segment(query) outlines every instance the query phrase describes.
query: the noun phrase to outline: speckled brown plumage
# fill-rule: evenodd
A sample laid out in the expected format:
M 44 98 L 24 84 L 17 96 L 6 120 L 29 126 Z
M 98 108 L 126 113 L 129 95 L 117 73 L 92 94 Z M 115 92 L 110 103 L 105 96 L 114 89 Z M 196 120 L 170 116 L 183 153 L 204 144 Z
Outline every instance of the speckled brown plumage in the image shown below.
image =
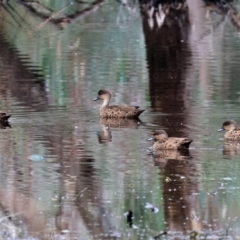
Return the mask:
M 95 99 L 93 100 L 103 100 L 103 103 L 101 107 L 100 106 L 100 111 L 99 113 L 100 117 L 105 118 L 138 118 L 139 116 L 144 110 L 139 109 L 139 107 L 137 106 L 130 106 L 125 104 L 123 105 L 117 105 L 109 106 L 112 96 L 112 94 L 110 91 L 106 90 L 99 90 L 98 95 L 99 96 Z
M 224 131 L 225 129 L 226 133 L 224 135 L 224 140 L 236 141 L 240 141 L 240 129 L 237 124 L 234 120 L 228 120 L 224 122 L 221 129 L 217 130 L 220 131 Z
M 178 150 L 186 148 L 188 148 L 190 144 L 192 141 L 191 139 L 183 138 L 172 137 L 168 137 L 167 133 L 163 130 L 158 130 L 160 131 L 156 131 L 153 135 L 155 137 L 151 138 L 151 140 L 154 139 L 155 141 L 154 145 L 152 147 L 153 151 L 162 150 Z
M 137 118 L 144 110 L 137 109 L 140 107 L 126 106 L 128 105 L 123 105 L 121 106 L 110 106 L 103 108 L 100 109 L 100 116 L 104 118 Z

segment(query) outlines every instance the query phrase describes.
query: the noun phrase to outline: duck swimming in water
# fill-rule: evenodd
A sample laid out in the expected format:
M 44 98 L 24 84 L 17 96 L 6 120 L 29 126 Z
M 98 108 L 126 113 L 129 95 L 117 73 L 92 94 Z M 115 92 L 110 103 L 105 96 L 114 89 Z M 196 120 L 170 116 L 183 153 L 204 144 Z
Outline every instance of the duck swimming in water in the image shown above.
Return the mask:
M 229 120 L 225 121 L 222 125 L 222 129 L 221 127 L 218 131 L 224 131 L 225 129 L 226 133 L 224 135 L 224 139 L 227 140 L 229 140 L 240 141 L 240 129 L 237 124 L 234 120 Z
M 101 100 L 103 100 L 103 103 L 101 107 L 100 108 L 100 113 L 99 111 L 100 117 L 107 118 L 138 118 L 139 116 L 144 110 L 139 109 L 139 107 L 137 106 L 131 106 L 123 104 L 124 105 L 115 105 L 109 106 L 112 96 L 112 93 L 108 90 L 99 90 L 98 93 L 98 97 L 94 99 L 94 101 Z
M 155 132 L 154 131 L 153 137 L 152 137 L 147 140 L 151 141 L 154 140 L 155 142 L 152 147 L 153 152 L 154 151 L 161 150 L 180 150 L 185 148 L 189 148 L 189 146 L 192 141 L 191 139 L 183 138 L 172 137 L 168 137 L 168 134 L 163 130 L 159 130 Z

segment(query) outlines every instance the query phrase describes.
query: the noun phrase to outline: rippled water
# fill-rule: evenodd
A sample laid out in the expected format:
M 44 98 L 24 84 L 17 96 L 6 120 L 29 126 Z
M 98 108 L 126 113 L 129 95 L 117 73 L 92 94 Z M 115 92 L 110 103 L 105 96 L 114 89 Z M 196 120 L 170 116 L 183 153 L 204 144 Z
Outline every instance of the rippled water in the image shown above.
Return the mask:
M 131 2 L 127 6 L 114 2 L 99 1 L 102 5 L 85 12 L 80 12 L 92 5 L 76 3 L 65 8 L 64 14 L 73 16 L 76 9 L 81 13 L 77 18 L 72 17 L 70 22 L 52 23 L 16 2 L 0 6 L 0 108 L 12 115 L 9 127 L 0 128 L 0 186 L 0 233 L 4 239 L 26 239 L 32 237 L 39 239 L 159 239 L 162 232 L 166 232 L 165 238 L 196 238 L 195 233 L 204 238 L 238 238 L 240 231 L 240 198 L 239 189 L 240 170 L 239 145 L 224 145 L 223 134 L 217 132 L 225 119 L 234 119 L 240 123 L 239 109 L 240 79 L 239 57 L 240 51 L 238 25 L 233 21 L 238 9 L 238 3 L 234 11 L 228 4 L 228 12 L 221 11 L 214 5 L 205 6 L 201 1 L 191 4 L 188 9 L 170 9 L 162 24 L 156 18 L 156 11 L 151 18 L 150 11 Z M 101 104 L 92 101 L 100 88 L 107 88 L 114 93 L 113 104 L 126 103 L 140 106 L 146 110 L 141 116 L 139 121 L 121 119 L 113 120 L 98 119 L 98 110 Z M 172 136 L 192 138 L 193 142 L 187 155 L 182 155 L 175 152 L 163 152 L 161 156 L 151 157 L 146 150 L 153 144 L 147 141 L 153 130 L 164 129 Z M 55 11 L 60 11 L 68 2 L 61 3 L 41 1 Z

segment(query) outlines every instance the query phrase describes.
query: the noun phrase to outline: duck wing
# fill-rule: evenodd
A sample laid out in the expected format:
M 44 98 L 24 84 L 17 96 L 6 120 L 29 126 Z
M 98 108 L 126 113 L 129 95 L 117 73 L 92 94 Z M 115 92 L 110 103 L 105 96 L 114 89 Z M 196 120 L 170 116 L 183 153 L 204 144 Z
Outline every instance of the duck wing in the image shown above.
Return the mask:
M 135 111 L 139 110 L 139 106 L 132 106 L 125 104 L 121 105 L 113 105 L 109 107 L 112 108 L 112 109 L 118 111 L 116 110 L 120 111 L 119 110 L 127 112 L 131 111 Z
M 169 138 L 168 138 L 167 142 L 166 140 L 167 145 L 171 146 L 175 149 L 188 148 L 190 144 L 192 141 L 191 139 L 185 138 L 181 138 L 171 137 Z
M 105 109 L 102 114 L 102 117 L 110 117 L 110 118 L 114 117 L 133 118 L 138 118 L 138 117 L 144 110 L 139 109 L 139 107 L 138 106 L 120 105 L 112 105 L 114 106 L 110 106 Z M 101 112 L 100 115 L 101 117 Z
M 124 108 L 127 107 L 125 108 L 129 108 L 136 109 L 134 110 L 141 108 L 138 106 L 133 106 L 125 104 L 123 104 L 119 106 Z

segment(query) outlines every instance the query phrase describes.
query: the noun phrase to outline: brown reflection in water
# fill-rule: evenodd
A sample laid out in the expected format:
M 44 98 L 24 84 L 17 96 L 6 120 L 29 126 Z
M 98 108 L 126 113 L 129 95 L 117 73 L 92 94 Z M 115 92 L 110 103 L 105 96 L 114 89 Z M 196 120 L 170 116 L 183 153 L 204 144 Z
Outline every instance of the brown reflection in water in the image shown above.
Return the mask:
M 165 161 L 157 161 L 156 165 L 160 167 L 163 190 L 165 220 L 167 223 L 166 227 L 166 231 L 179 231 L 186 235 L 190 231 L 194 230 L 198 232 L 202 230 L 202 224 L 200 220 L 195 219 L 195 215 L 200 214 L 200 208 L 198 198 L 198 196 L 193 196 L 193 194 L 198 192 L 198 186 L 197 177 L 195 174 L 197 171 L 195 163 L 190 160 L 180 160 L 165 159 Z
M 28 233 L 32 234 L 30 235 L 41 237 L 41 239 L 49 239 L 50 227 L 49 229 L 48 221 L 46 217 L 37 206 L 37 203 L 28 195 L 23 194 L 13 187 L 7 186 L 9 187 L 5 189 L 1 187 L 0 194 L 0 209 L 9 217 L 9 221 L 16 225 L 15 227 L 11 227 L 17 231 L 19 225 L 19 221 L 22 221 L 26 225 Z M 9 224 L 8 222 L 9 226 L 12 226 Z
M 1 82 L 0 91 L 0 95 L 5 98 L 10 91 L 12 95 L 20 102 L 24 102 L 24 105 L 33 107 L 37 111 L 45 111 L 47 108 L 47 94 L 45 88 L 45 84 L 43 80 L 41 75 L 35 72 L 30 70 L 23 62 L 23 55 L 22 59 L 14 48 L 4 39 L 3 35 L 0 29 L 0 70 L 1 74 L 0 78 Z
M 165 114 L 169 114 L 168 121 L 163 121 L 162 116 L 156 116 L 154 120 L 158 125 L 160 123 L 167 127 L 174 123 L 181 123 L 185 125 L 188 112 L 186 99 L 186 70 L 190 60 L 190 54 L 187 43 L 189 26 L 188 13 L 187 9 L 183 6 L 183 9 L 178 10 L 170 9 L 161 11 L 156 7 L 154 11 L 151 7 L 144 6 L 141 11 L 143 18 L 143 27 L 145 38 L 147 55 L 147 59 L 149 71 L 149 84 L 151 104 L 154 111 L 160 111 Z M 158 21 L 159 14 L 163 14 L 164 19 L 161 26 Z M 176 128 L 174 132 L 178 131 Z
M 72 230 L 70 234 L 79 236 L 80 231 L 79 226 L 83 227 L 86 233 L 92 236 L 98 237 L 102 234 L 106 235 L 105 239 L 111 238 L 109 234 L 113 227 L 109 217 L 104 215 L 106 211 L 101 194 L 101 188 L 99 183 L 97 180 L 97 172 L 93 165 L 95 160 L 92 156 L 87 156 L 84 147 L 83 136 L 81 130 L 82 128 L 79 124 L 78 128 L 74 128 L 74 131 L 69 125 L 69 131 L 62 132 L 61 130 L 63 126 L 58 125 L 56 126 L 51 126 L 47 131 L 52 133 L 47 138 L 43 137 L 48 149 L 51 149 L 51 155 L 58 155 L 58 161 L 61 165 L 60 169 L 61 179 L 61 189 L 59 193 L 63 195 L 59 199 L 59 209 L 56 218 L 56 226 L 59 232 L 60 232 L 66 229 Z
M 231 158 L 231 156 L 238 155 L 240 150 L 240 142 L 238 141 L 227 141 L 225 140 L 224 142 L 223 155 L 229 158 Z
M 2 235 L 2 226 L 5 225 L 12 228 L 5 231 L 9 234 L 12 232 L 16 231 L 16 239 L 20 235 L 25 234 L 33 236 L 37 236 L 41 239 L 49 239 L 49 234 L 53 232 L 51 229 L 51 224 L 49 224 L 49 220 L 38 205 L 40 203 L 31 195 L 34 195 L 33 188 L 36 188 L 33 183 L 33 178 L 31 161 L 27 159 L 20 159 L 20 157 L 15 155 L 14 147 L 18 145 L 12 137 L 12 132 L 5 129 L 5 137 L 0 139 L 1 153 L 1 171 L 0 194 L 0 212 L 1 216 L 4 215 L 1 219 L 1 237 Z M 25 154 L 28 155 L 31 143 L 25 146 Z M 22 232 L 23 228 L 25 232 Z M 58 233 L 56 230 L 54 233 Z M 32 138 L 29 139 L 31 142 Z
M 18 157 L 12 158 L 12 150 L 14 143 L 10 137 L 1 141 L 1 149 L 4 149 L 4 153 L 5 159 L 3 164 L 6 169 L 6 180 L 4 180 L 5 186 L 1 188 L 0 195 L 0 207 L 2 211 L 16 219 L 16 226 L 18 221 L 22 221 L 21 227 L 26 227 L 28 236 L 37 236 L 43 239 L 50 239 L 50 236 L 56 235 L 54 239 L 59 239 L 59 235 L 66 231 L 73 237 L 81 235 L 89 239 L 89 236 L 95 236 L 98 240 L 103 233 L 106 239 L 115 239 L 111 236 L 111 232 L 114 228 L 112 223 L 108 215 L 103 215 L 107 212 L 105 208 L 101 193 L 102 193 L 101 186 L 98 180 L 97 172 L 94 166 L 94 158 L 86 154 L 81 130 L 77 130 L 70 125 L 66 131 L 62 131 L 63 125 L 55 125 L 53 126 L 39 126 L 39 131 L 46 133 L 39 136 L 39 141 L 43 143 L 51 156 L 59 156 L 56 160 L 60 166 L 56 169 L 51 165 L 57 162 L 45 162 L 44 166 L 51 174 L 59 176 L 55 183 L 59 186 L 55 191 L 56 197 L 52 205 L 55 205 L 49 214 L 43 211 L 38 207 L 38 203 L 32 195 L 37 192 L 37 186 L 34 177 L 33 162 L 27 159 L 23 160 Z M 26 148 L 26 158 L 31 150 L 31 143 Z M 29 138 L 27 142 L 31 142 L 34 135 L 32 132 L 27 135 Z M 37 195 L 44 193 L 40 189 Z M 55 178 L 54 177 L 49 179 L 52 182 Z M 83 129 L 79 125 L 77 129 Z M 47 201 L 53 201 L 50 197 Z
M 10 153 L 6 162 L 12 165 L 5 168 L 8 175 L 7 182 L 11 183 L 15 186 L 7 189 L 9 190 L 0 192 L 0 201 L 2 209 L 9 211 L 10 215 L 19 214 L 19 217 L 28 231 L 29 235 L 41 235 L 41 239 L 49 239 L 49 234 L 55 234 L 58 236 L 64 230 L 69 230 L 71 235 L 73 231 L 77 235 L 84 230 L 85 235 L 98 236 L 105 234 L 106 238 L 113 238 L 108 235 L 113 228 L 108 216 L 104 216 L 105 210 L 102 200 L 100 184 L 96 180 L 96 171 L 93 165 L 95 160 L 90 156 L 85 156 L 84 142 L 81 137 L 82 133 L 77 131 L 73 126 L 63 123 L 64 125 L 59 124 L 52 126 L 39 126 L 35 128 L 28 129 L 26 135 L 26 158 L 31 150 L 31 143 L 34 136 L 38 135 L 38 141 L 42 142 L 45 148 L 49 150 L 49 155 L 58 156 L 57 162 L 61 164 L 60 177 L 60 181 L 61 189 L 59 199 L 55 200 L 59 207 L 57 213 L 53 218 L 55 218 L 55 226 L 49 225 L 49 217 L 39 210 L 35 201 L 31 196 L 33 188 L 33 181 L 31 173 L 32 169 L 32 162 L 27 160 L 26 165 L 15 163 L 19 156 L 13 158 L 11 149 L 15 143 L 10 138 L 6 140 L 8 148 L 5 149 L 5 154 Z M 10 92 L 18 101 L 32 108 L 37 112 L 46 111 L 48 107 L 47 93 L 45 90 L 45 84 L 40 75 L 29 70 L 17 52 L 8 44 L 0 31 L 0 42 L 1 82 L 0 93 L 4 98 Z M 82 126 L 78 126 L 78 129 L 82 129 Z M 35 135 L 32 131 L 37 131 Z
M 189 31 L 190 27 L 188 10 L 184 4 L 178 9 L 168 8 L 167 10 L 163 4 L 160 8 L 155 6 L 155 9 L 149 6 L 143 6 L 141 11 L 143 18 L 143 27 L 146 44 L 147 58 L 149 70 L 149 84 L 151 104 L 153 110 L 166 114 L 168 116 L 155 116 L 154 122 L 162 125 L 167 128 L 171 136 L 182 136 L 186 131 L 185 125 L 189 124 L 190 109 L 188 107 L 188 87 L 187 82 L 188 70 L 191 60 L 191 53 L 188 44 Z M 202 232 L 202 222 L 195 219 L 195 215 L 200 213 L 200 209 L 198 197 L 193 194 L 198 192 L 197 172 L 197 168 L 194 162 L 190 158 L 189 153 L 182 154 L 176 151 L 170 153 L 164 151 L 155 158 L 156 165 L 160 166 L 163 190 L 164 206 L 166 226 L 166 231 L 179 231 L 185 234 L 193 230 Z M 172 125 L 181 125 L 181 128 L 173 128 Z
M 168 160 L 185 160 L 190 159 L 192 158 L 190 154 L 188 149 L 183 149 L 181 150 L 163 150 L 155 151 L 154 154 L 154 161 L 160 163 L 168 162 Z

